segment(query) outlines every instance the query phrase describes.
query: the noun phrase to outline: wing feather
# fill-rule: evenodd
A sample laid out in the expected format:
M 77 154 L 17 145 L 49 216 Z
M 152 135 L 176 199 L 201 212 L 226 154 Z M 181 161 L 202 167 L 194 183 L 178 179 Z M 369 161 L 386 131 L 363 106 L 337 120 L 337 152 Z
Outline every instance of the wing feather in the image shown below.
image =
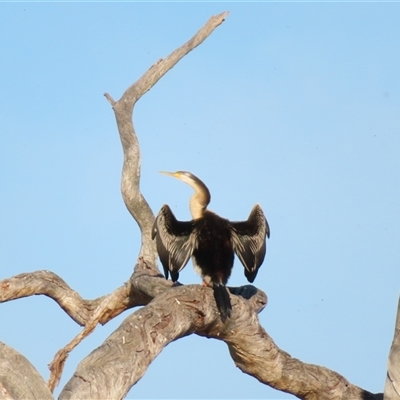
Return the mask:
M 257 204 L 253 208 L 247 221 L 231 222 L 232 228 L 233 247 L 236 254 L 245 268 L 245 275 L 249 282 L 253 282 L 262 263 L 263 263 L 266 251 L 266 237 L 270 237 L 270 228 L 262 210 L 261 206 Z
M 178 221 L 175 217 L 168 205 L 164 205 L 160 210 L 157 216 L 152 229 L 152 239 L 156 238 L 156 243 L 158 254 L 164 270 L 164 274 L 167 280 L 170 272 L 172 281 L 177 281 L 179 277 L 179 273 L 186 265 L 193 252 L 195 238 L 193 234 L 193 225 L 192 221 Z

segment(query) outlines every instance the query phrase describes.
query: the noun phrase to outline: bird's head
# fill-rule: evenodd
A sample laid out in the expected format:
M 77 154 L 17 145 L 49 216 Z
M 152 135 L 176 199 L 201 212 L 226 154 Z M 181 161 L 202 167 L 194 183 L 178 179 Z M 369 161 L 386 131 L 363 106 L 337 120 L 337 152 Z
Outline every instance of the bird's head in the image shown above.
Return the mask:
M 210 203 L 211 197 L 210 193 L 207 187 L 201 180 L 191 173 L 186 171 L 169 172 L 163 171 L 159 172 L 165 175 L 174 177 L 184 182 L 190 186 L 194 189 L 195 193 L 190 200 L 190 208 L 192 216 L 196 219 L 201 217 L 208 204 Z
M 186 183 L 192 187 L 195 183 L 199 181 L 201 182 L 198 178 L 189 172 L 185 171 L 170 172 L 164 171 L 159 171 L 160 173 L 165 175 L 174 177 Z

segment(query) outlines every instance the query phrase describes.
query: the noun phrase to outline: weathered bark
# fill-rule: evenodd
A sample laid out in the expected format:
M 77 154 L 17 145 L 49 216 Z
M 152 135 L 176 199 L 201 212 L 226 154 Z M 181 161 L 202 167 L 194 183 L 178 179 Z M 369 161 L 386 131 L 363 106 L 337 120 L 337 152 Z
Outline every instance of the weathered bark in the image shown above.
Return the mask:
M 384 392 L 384 400 L 400 400 L 400 297 L 399 299 L 395 328 L 394 337 L 391 348 L 389 354 L 387 375 Z
M 22 399 L 53 400 L 53 397 L 46 383 L 38 372 L 28 360 L 14 349 L 1 342 L 0 343 L 0 400 L 17 400 Z
M 148 270 L 143 270 L 143 264 L 139 263 L 134 270 L 138 272 L 135 276 L 135 279 L 126 283 L 107 296 L 102 296 L 93 300 L 85 300 L 75 291 L 69 287 L 67 283 L 55 273 L 46 270 L 20 274 L 0 281 L 0 303 L 34 295 L 44 295 L 51 298 L 56 301 L 63 310 L 79 325 L 84 326 L 92 319 L 95 312 L 108 296 L 113 295 L 115 302 L 113 308 L 99 317 L 98 322 L 103 325 L 124 311 L 135 306 L 146 305 L 149 301 L 149 296 L 141 291 L 141 287 L 151 285 L 153 285 L 153 281 L 149 282 L 149 276 L 158 276 L 160 281 L 165 288 L 171 286 L 171 283 L 167 281 L 158 273 Z
M 376 399 L 380 398 L 351 384 L 343 377 L 335 372 L 323 367 L 303 363 L 278 348 L 259 323 L 257 313 L 263 309 L 266 303 L 266 297 L 264 293 L 251 286 L 240 288 L 241 293 L 250 296 L 247 300 L 240 296 L 233 296 L 232 301 L 233 306 L 232 317 L 223 325 L 218 314 L 211 289 L 196 285 L 173 287 L 157 297 L 145 307 L 126 318 L 120 326 L 104 343 L 81 362 L 73 376 L 60 395 L 60 400 L 84 398 L 99 398 L 103 396 L 110 398 L 121 398 L 143 376 L 151 362 L 170 342 L 193 333 L 207 337 L 225 341 L 228 345 L 231 356 L 240 369 L 275 389 L 291 393 L 300 398 L 310 400 Z M 99 376 L 107 378 L 98 380 Z
M 97 398 L 122 398 L 132 386 L 143 376 L 151 362 L 170 342 L 193 333 L 198 333 L 217 337 L 223 330 L 228 328 L 222 324 L 215 303 L 212 290 L 198 285 L 174 286 L 158 296 L 145 307 L 126 318 L 117 330 L 108 337 L 104 343 L 80 363 L 73 377 L 67 384 L 60 395 L 60 399 Z M 265 294 L 254 289 L 255 294 L 258 298 L 258 302 L 253 300 L 246 301 L 236 296 L 234 302 L 234 312 L 232 320 L 241 315 L 247 316 L 250 323 L 254 318 L 254 306 L 261 307 Z M 99 380 L 99 375 L 107 378 Z
M 94 330 L 98 323 L 104 324 L 127 309 L 137 306 L 146 305 L 126 318 L 119 328 L 110 335 L 103 344 L 84 359 L 60 395 L 60 399 L 86 399 L 123 398 L 132 386 L 143 376 L 152 360 L 172 341 L 193 333 L 227 342 L 232 359 L 240 369 L 273 388 L 287 392 L 303 399 L 377 399 L 381 398 L 350 384 L 344 377 L 323 367 L 304 363 L 278 348 L 259 323 L 257 315 L 266 305 L 267 298 L 264 293 L 249 285 L 239 288 L 231 288 L 233 309 L 231 318 L 223 324 L 216 308 L 212 290 L 199 285 L 179 286 L 165 280 L 157 269 L 155 246 L 150 235 L 154 214 L 139 189 L 140 171 L 140 150 L 132 119 L 134 105 L 156 82 L 184 56 L 204 41 L 225 19 L 227 12 L 211 18 L 203 28 L 198 31 L 194 37 L 167 57 L 157 62 L 135 83 L 126 90 L 120 100 L 114 101 L 109 94 L 104 94 L 114 110 L 124 154 L 121 189 L 125 205 L 140 227 L 142 244 L 137 265 L 129 281 L 108 295 L 92 300 L 85 300 L 54 273 L 45 271 L 23 274 L 0 281 L 0 302 L 38 294 L 53 298 L 69 316 L 85 328 L 71 342 L 57 353 L 51 365 L 50 388 L 56 385 L 69 352 Z M 14 397 L 15 384 L 2 388 L 0 380 L 0 395 Z M 22 396 L 18 398 L 48 398 L 36 391 L 33 396 Z M 18 370 L 16 361 L 11 361 L 11 369 Z M 6 372 L 7 377 L 13 373 Z
M 273 388 L 287 392 L 304 399 L 377 399 L 381 398 L 348 383 L 346 379 L 335 372 L 320 366 L 303 363 L 277 347 L 274 342 L 260 325 L 257 316 L 267 303 L 267 295 L 250 285 L 239 288 L 231 288 L 233 311 L 232 317 L 224 325 L 220 320 L 215 304 L 212 290 L 199 285 L 175 286 L 151 269 L 146 269 L 144 263 L 138 263 L 128 285 L 135 297 L 139 292 L 143 303 L 148 305 L 126 318 L 120 326 L 104 343 L 81 362 L 73 376 L 60 395 L 60 399 L 97 398 L 122 398 L 143 375 L 151 362 L 162 350 L 170 342 L 193 333 L 227 342 L 232 359 L 241 370 Z M 49 284 L 53 297 L 68 299 L 68 295 L 74 292 L 65 283 L 56 290 Z M 41 294 L 48 295 L 42 287 Z

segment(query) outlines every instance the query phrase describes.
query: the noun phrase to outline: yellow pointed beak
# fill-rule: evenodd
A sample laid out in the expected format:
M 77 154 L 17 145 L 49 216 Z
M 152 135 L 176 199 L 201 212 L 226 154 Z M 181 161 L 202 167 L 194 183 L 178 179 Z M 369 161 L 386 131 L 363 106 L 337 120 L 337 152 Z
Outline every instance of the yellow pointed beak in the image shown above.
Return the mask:
M 176 177 L 174 178 L 178 178 L 180 177 L 180 173 L 178 172 L 171 172 L 163 171 L 159 171 L 159 173 L 169 176 Z

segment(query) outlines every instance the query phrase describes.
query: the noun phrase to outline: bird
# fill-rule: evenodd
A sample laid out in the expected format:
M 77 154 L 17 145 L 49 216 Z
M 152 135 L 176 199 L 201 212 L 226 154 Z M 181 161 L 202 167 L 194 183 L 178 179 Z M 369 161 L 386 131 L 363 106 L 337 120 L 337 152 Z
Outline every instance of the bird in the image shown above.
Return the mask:
M 167 203 L 162 206 L 155 220 L 152 230 L 152 240 L 156 239 L 156 248 L 167 280 L 170 274 L 172 282 L 178 281 L 180 272 L 186 265 L 191 257 L 195 271 L 202 277 L 203 285 L 212 287 L 217 307 L 223 322 L 231 316 L 232 305 L 226 285 L 231 274 L 234 262 L 235 253 L 244 267 L 244 273 L 248 281 L 252 283 L 256 277 L 258 270 L 264 261 L 266 250 L 266 237 L 270 238 L 270 227 L 260 205 L 255 205 L 246 221 L 233 222 L 221 217 L 207 208 L 211 200 L 210 192 L 206 185 L 192 173 L 185 171 L 170 172 L 160 171 L 160 173 L 179 179 L 193 188 L 194 192 L 190 199 L 189 204 L 192 220 L 188 221 L 178 221 Z

